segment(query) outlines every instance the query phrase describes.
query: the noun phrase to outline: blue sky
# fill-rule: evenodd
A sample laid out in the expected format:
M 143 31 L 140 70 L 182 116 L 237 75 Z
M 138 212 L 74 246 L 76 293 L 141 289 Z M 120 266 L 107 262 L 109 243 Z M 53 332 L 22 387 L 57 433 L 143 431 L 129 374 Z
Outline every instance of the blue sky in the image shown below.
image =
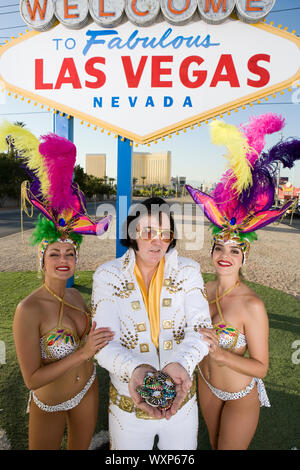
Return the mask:
M 189 183 L 196 184 L 202 182 L 217 182 L 224 171 L 225 161 L 222 157 L 223 149 L 210 144 L 209 129 L 205 124 L 198 128 L 188 131 L 165 141 L 147 146 L 139 146 L 137 150 L 155 152 L 170 150 L 172 154 L 172 176 L 186 176 Z M 283 137 L 295 136 L 300 138 L 300 90 L 290 93 L 286 91 L 283 96 L 278 96 L 267 104 L 254 105 L 251 109 L 248 105 L 245 110 L 239 109 L 239 112 L 226 117 L 226 122 L 237 125 L 243 122 L 247 122 L 250 116 L 271 112 L 283 115 L 286 120 Z M 85 153 L 107 153 L 107 174 L 111 177 L 116 177 L 117 159 L 117 144 L 113 134 L 109 136 L 94 131 L 92 126 L 89 128 L 81 125 L 79 120 L 75 119 L 74 126 L 75 130 L 74 139 L 77 149 L 77 163 L 84 167 Z M 0 121 L 4 118 L 11 121 L 23 121 L 32 132 L 37 136 L 53 130 L 53 114 L 45 112 L 38 106 L 22 103 L 19 98 L 9 97 L 5 94 L 0 99 Z M 12 36 L 16 37 L 27 28 L 18 11 L 19 0 L 1 0 L 0 11 L 0 44 L 4 44 L 5 40 L 9 40 Z M 297 35 L 300 35 L 300 0 L 277 0 L 274 8 L 267 18 L 267 23 L 274 22 L 274 26 L 281 24 L 290 31 L 295 30 Z M 292 171 L 282 171 L 282 176 L 289 176 L 292 183 L 300 188 L 300 160 Z M 280 136 L 276 134 L 267 138 L 267 148 L 278 140 Z M 293 104 L 292 98 L 299 103 Z

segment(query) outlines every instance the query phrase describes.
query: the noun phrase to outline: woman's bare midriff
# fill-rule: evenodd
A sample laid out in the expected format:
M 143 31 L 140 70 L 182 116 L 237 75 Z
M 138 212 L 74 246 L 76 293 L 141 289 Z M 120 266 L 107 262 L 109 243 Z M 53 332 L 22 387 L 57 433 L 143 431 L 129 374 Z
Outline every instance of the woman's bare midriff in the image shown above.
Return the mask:
M 207 355 L 199 365 L 200 368 L 206 380 L 214 387 L 224 391 L 232 393 L 237 392 L 243 389 L 248 385 L 249 385 L 253 377 L 248 376 L 235 371 L 232 369 L 226 366 L 219 365 L 209 357 Z M 240 356 L 244 356 L 245 350 L 247 348 L 241 348 L 238 353 L 234 351 L 233 352 L 240 355 Z
M 90 378 L 93 372 L 94 365 L 93 360 L 89 360 L 70 370 L 56 380 L 50 383 L 45 386 L 35 390 L 34 391 L 39 400 L 48 405 L 55 405 L 67 401 L 75 396 L 83 389 Z M 46 365 L 52 362 L 44 360 L 42 364 Z

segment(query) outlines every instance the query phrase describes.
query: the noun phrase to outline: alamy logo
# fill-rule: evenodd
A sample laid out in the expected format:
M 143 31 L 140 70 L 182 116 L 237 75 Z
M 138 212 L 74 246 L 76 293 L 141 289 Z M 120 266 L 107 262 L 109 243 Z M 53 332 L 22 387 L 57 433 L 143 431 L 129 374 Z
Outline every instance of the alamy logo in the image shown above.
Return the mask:
M 6 364 L 6 350 L 4 341 L 0 341 L 0 364 Z
M 293 342 L 291 346 L 292 348 L 297 350 L 292 353 L 292 363 L 297 365 L 300 364 L 300 340 L 297 340 Z
M 297 81 L 293 83 L 292 88 L 296 90 L 292 93 L 292 103 L 295 104 L 299 104 L 300 102 L 300 84 L 298 79 Z

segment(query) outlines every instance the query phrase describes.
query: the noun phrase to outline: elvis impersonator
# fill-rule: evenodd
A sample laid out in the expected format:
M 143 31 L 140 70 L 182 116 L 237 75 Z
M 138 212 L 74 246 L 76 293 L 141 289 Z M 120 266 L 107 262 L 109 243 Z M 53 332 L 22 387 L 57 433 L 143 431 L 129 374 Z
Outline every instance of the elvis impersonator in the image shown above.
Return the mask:
M 157 435 L 159 450 L 193 450 L 197 448 L 198 412 L 194 371 L 197 365 L 209 351 L 209 344 L 202 339 L 199 329 L 205 327 L 211 328 L 209 309 L 199 264 L 193 260 L 179 256 L 175 247 L 176 241 L 174 221 L 167 204 L 160 198 L 151 198 L 139 204 L 134 214 L 128 216 L 122 242 L 128 249 L 123 256 L 102 265 L 94 272 L 92 306 L 95 313 L 94 319 L 99 327 L 109 327 L 114 333 L 113 339 L 95 355 L 100 366 L 108 370 L 110 375 L 109 415 L 110 450 L 151 450 Z M 169 376 L 176 385 L 176 396 L 169 410 L 151 406 L 136 390 L 143 385 L 147 373 L 161 371 Z

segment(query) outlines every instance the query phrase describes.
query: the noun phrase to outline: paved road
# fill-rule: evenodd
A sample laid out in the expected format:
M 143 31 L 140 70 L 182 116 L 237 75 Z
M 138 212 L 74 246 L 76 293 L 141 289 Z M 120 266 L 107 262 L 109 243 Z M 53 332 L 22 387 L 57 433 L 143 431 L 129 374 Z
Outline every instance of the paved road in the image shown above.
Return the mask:
M 21 231 L 21 213 L 20 209 L 0 209 L 0 238 L 11 235 L 17 233 Z M 90 202 L 87 203 L 87 212 L 91 217 L 95 217 L 98 206 L 102 204 L 109 204 L 114 206 L 115 209 L 116 205 L 116 200 L 108 200 L 110 201 Z M 39 212 L 35 210 L 32 218 L 30 218 L 23 212 L 23 231 L 28 230 L 34 228 L 34 223 L 37 217 Z M 134 203 L 139 201 L 134 200 L 133 203 Z
M 21 231 L 21 218 L 20 209 L 0 209 L 0 238 L 17 233 Z M 116 200 L 106 200 L 108 201 L 92 202 L 87 202 L 87 211 L 90 216 L 94 217 L 96 214 L 97 208 L 99 205 L 106 204 L 113 205 L 116 209 Z M 34 221 L 36 220 L 38 213 L 35 209 L 33 218 L 29 218 L 24 212 L 23 215 L 23 230 L 28 230 L 34 228 Z M 168 199 L 167 202 L 171 204 L 175 203 L 180 203 L 180 200 L 172 199 Z M 141 199 L 133 199 L 132 204 L 140 202 Z M 184 203 L 193 204 L 188 199 Z
M 11 235 L 17 233 L 21 231 L 21 213 L 20 209 L 0 209 L 0 238 Z M 33 218 L 29 218 L 24 212 L 23 215 L 23 231 L 28 230 L 34 228 L 34 223 L 38 215 L 38 211 L 34 210 Z M 99 203 L 88 203 L 87 206 L 88 212 L 91 216 L 95 215 L 96 210 Z M 108 201 L 111 203 L 115 203 L 115 201 Z
M 288 225 L 294 228 L 298 230 L 300 230 L 300 217 L 299 215 L 297 216 L 294 215 L 293 219 L 292 220 L 292 224 L 290 225 L 290 222 L 291 220 L 289 215 L 288 215 L 283 219 L 282 223 L 286 225 Z
M 0 238 L 14 234 L 21 231 L 21 219 L 20 210 L 3 210 L 3 208 L 0 212 Z M 24 213 L 23 222 L 23 230 L 27 230 L 33 228 L 33 219 L 28 218 Z
M 17 233 L 21 231 L 21 217 L 19 209 L 0 209 L 0 238 L 11 235 Z M 103 204 L 111 204 L 116 208 L 116 200 L 109 200 L 111 201 L 91 202 L 87 203 L 87 211 L 91 216 L 95 216 L 98 205 Z M 23 212 L 23 231 L 28 230 L 33 228 L 38 212 L 34 210 L 34 215 L 32 219 L 27 216 Z M 296 217 L 294 216 L 293 220 L 292 227 L 300 231 L 300 216 Z M 283 221 L 284 224 L 289 225 L 290 221 L 290 216 L 286 216 Z M 167 202 L 172 204 L 175 202 L 180 202 L 177 200 L 168 200 Z M 133 200 L 133 203 L 140 202 L 137 200 Z M 189 202 L 185 202 L 185 204 L 190 204 Z

